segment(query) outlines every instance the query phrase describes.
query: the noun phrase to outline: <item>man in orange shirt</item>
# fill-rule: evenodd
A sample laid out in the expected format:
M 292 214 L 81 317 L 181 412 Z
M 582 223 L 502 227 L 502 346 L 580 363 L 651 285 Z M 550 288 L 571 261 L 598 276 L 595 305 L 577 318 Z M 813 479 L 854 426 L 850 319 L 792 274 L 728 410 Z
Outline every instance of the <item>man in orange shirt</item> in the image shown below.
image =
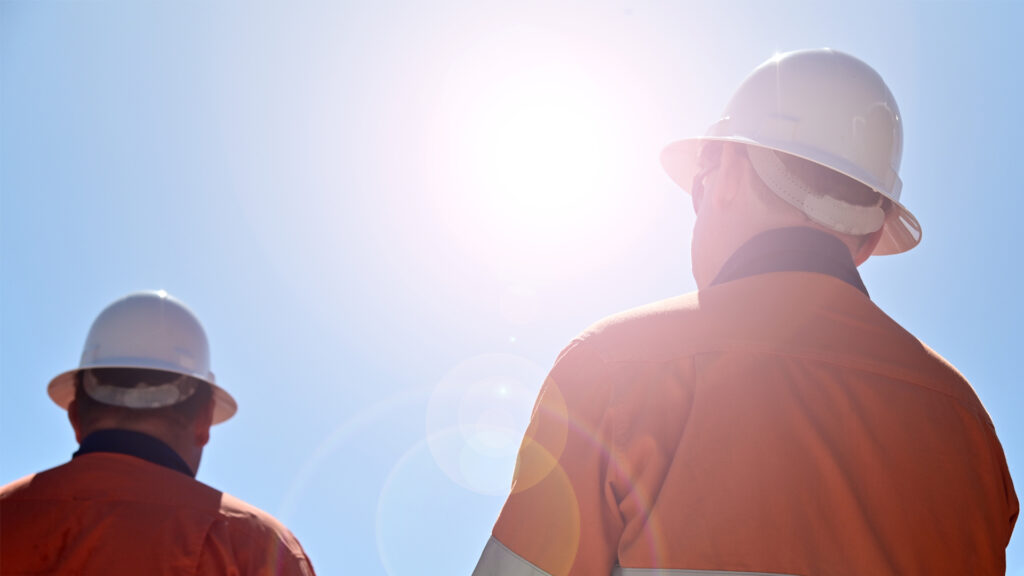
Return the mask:
M 313 568 L 296 538 L 281 524 L 267 513 L 194 480 L 212 425 L 228 420 L 236 410 L 235 400 L 214 382 L 205 333 L 197 318 L 180 302 L 161 291 L 134 293 L 111 304 L 94 320 L 78 368 L 55 377 L 49 386 L 49 395 L 66 411 L 81 447 L 70 462 L 0 487 L 0 574 L 75 574 L 112 576 L 163 575 L 314 576 Z
M 874 306 L 856 268 L 872 254 L 894 254 L 914 248 L 922 236 L 917 221 L 899 201 L 902 130 L 897 104 L 879 74 L 861 61 L 830 49 L 779 54 L 755 70 L 737 90 L 721 119 L 702 137 L 668 146 L 661 157 L 668 174 L 691 194 L 697 217 L 692 240 L 692 267 L 699 291 L 615 315 L 590 327 L 564 349 L 543 386 L 521 448 L 511 492 L 476 568 L 475 576 L 769 574 L 816 575 L 1004 574 L 1005 552 L 1020 507 L 990 418 L 963 375 Z

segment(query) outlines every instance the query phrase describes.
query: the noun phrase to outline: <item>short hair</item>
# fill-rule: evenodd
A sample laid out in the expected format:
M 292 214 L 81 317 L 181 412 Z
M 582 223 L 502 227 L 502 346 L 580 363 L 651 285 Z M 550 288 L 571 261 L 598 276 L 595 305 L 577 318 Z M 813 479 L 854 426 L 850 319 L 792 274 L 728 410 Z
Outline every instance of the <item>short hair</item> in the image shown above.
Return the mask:
M 812 192 L 824 196 L 829 196 L 856 206 L 871 206 L 876 204 L 881 196 L 882 201 L 880 206 L 885 213 L 889 212 L 892 206 L 892 201 L 866 185 L 835 170 L 811 161 L 778 151 L 774 151 L 783 163 L 787 170 L 808 186 Z M 702 164 L 714 164 L 718 162 L 724 145 L 730 142 L 716 141 L 706 141 L 699 150 L 698 162 Z M 808 217 L 803 211 L 787 202 L 775 193 L 757 176 L 762 185 L 759 191 L 763 199 L 773 205 L 796 211 Z M 871 233 L 860 235 L 846 235 L 863 243 L 871 237 Z M 743 157 L 749 162 L 748 147 L 737 143 Z
M 872 206 L 878 202 L 880 193 L 860 182 L 835 170 L 811 161 L 800 158 L 786 153 L 776 152 L 788 171 L 804 183 L 814 192 L 825 196 L 829 196 L 850 204 L 858 206 Z M 883 196 L 881 206 L 887 213 L 891 205 L 891 201 Z
M 157 408 L 134 408 L 105 404 L 89 396 L 84 387 L 84 374 L 87 370 L 81 370 L 75 374 L 75 407 L 79 421 L 84 429 L 89 430 L 100 420 L 107 419 L 123 423 L 145 420 L 150 421 L 156 420 L 164 422 L 169 425 L 184 428 L 194 423 L 199 416 L 212 400 L 212 389 L 206 382 L 190 377 L 195 383 L 195 390 L 192 395 L 180 402 L 169 406 Z M 126 368 L 94 368 L 87 371 L 102 384 L 117 386 L 143 381 L 159 383 L 181 378 L 179 374 L 157 370 Z

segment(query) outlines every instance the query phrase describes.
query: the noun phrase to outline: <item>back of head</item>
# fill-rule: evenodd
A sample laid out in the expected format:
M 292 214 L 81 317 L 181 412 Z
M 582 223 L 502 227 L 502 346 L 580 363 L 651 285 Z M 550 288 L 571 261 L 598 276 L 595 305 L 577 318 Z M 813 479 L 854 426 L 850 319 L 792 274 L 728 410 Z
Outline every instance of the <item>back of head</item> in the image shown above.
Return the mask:
M 840 172 L 817 163 L 796 156 L 755 147 L 743 147 L 752 169 L 757 175 L 757 189 L 763 201 L 777 210 L 798 212 L 817 227 L 838 236 L 848 244 L 858 246 L 872 239 L 873 235 L 883 227 L 887 214 L 892 210 L 892 202 L 866 185 Z
M 145 431 L 162 439 L 171 438 L 187 432 L 201 422 L 212 401 L 212 389 L 207 383 L 192 377 L 158 370 L 126 368 L 95 368 L 78 371 L 75 375 L 75 392 L 74 403 L 68 408 L 75 411 L 74 417 L 83 436 L 100 429 L 111 428 Z M 134 402 L 126 399 L 144 389 L 152 397 L 154 391 L 173 402 L 165 405 L 159 401 L 155 407 L 128 406 Z
M 778 154 L 789 173 L 807 185 L 813 192 L 835 198 L 849 204 L 857 206 L 870 206 L 879 202 L 879 194 L 864 184 L 841 173 L 816 163 L 786 154 Z

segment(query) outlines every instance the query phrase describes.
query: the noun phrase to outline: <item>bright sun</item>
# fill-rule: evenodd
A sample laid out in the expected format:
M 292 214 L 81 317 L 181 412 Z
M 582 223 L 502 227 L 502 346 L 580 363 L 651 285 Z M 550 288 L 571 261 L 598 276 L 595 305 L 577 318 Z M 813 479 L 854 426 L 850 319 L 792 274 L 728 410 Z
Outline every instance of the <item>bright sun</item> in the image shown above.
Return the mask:
M 483 124 L 489 124 L 488 137 L 482 143 L 478 159 L 482 172 L 493 176 L 493 183 L 486 192 L 487 204 L 504 218 L 528 228 L 548 241 L 557 241 L 559 235 L 574 232 L 606 202 L 610 193 L 607 175 L 615 160 L 609 157 L 607 130 L 602 129 L 601 111 L 594 106 L 592 95 L 585 94 L 582 86 L 566 84 L 565 79 L 539 78 L 494 103 Z
M 456 175 L 447 210 L 451 225 L 467 244 L 487 258 L 509 264 L 520 271 L 541 254 L 559 254 L 587 243 L 591 248 L 608 238 L 619 204 L 625 200 L 625 179 L 623 175 L 621 119 L 616 119 L 613 88 L 595 73 L 600 67 L 552 37 L 531 29 L 517 29 L 489 40 L 464 57 L 451 69 L 445 101 L 444 130 L 448 144 L 448 171 Z

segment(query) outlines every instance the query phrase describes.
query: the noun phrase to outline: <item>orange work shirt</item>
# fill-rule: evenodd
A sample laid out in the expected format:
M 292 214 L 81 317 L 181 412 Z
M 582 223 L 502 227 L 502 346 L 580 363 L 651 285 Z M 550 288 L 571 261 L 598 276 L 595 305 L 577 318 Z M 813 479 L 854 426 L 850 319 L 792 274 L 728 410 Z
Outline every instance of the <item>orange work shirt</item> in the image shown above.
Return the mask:
M 563 351 L 542 388 L 520 451 L 511 492 L 475 572 L 476 576 L 609 575 L 731 574 L 848 575 L 1004 575 L 1005 552 L 1018 512 L 1018 502 L 992 422 L 970 385 L 956 369 L 882 312 L 856 285 L 860 281 L 850 260 L 856 283 L 833 274 L 795 270 L 747 274 L 700 291 L 613 316 L 589 328 Z
M 265 512 L 199 482 L 185 474 L 128 454 L 96 452 L 82 455 L 63 465 L 16 481 L 0 489 L 0 575 L 170 576 L 203 575 L 234 576 L 314 576 L 313 570 L 299 542 L 282 524 Z

